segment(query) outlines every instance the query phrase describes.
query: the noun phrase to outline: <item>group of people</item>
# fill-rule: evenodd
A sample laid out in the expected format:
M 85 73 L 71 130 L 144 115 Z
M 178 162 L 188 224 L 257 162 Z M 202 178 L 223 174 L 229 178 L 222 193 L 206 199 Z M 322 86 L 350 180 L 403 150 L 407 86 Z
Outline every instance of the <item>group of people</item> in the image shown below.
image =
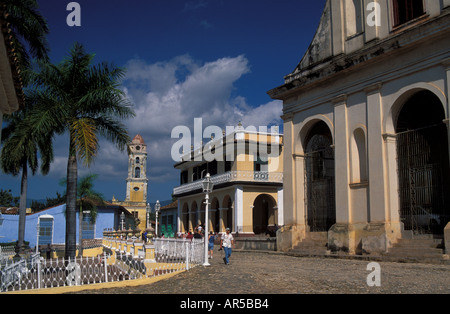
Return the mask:
M 230 228 L 226 228 L 226 232 L 219 237 L 219 234 L 217 233 L 210 232 L 208 236 L 208 258 L 211 259 L 213 258 L 214 247 L 216 239 L 220 238 L 220 250 L 224 250 L 225 255 L 224 259 L 224 263 L 228 266 L 230 262 L 229 259 L 231 255 L 234 244 L 234 239 L 232 234 Z M 203 226 L 199 225 L 194 229 L 194 233 L 191 231 L 185 233 L 179 232 L 177 233 L 177 237 L 181 239 L 204 239 L 205 233 Z

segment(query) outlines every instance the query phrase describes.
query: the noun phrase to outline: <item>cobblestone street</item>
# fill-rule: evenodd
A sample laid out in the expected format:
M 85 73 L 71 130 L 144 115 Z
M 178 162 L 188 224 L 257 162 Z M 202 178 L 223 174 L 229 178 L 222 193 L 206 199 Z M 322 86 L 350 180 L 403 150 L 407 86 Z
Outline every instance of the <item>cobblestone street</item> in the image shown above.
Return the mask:
M 367 278 L 371 271 L 367 271 L 368 261 L 328 258 L 302 258 L 273 253 L 263 253 L 233 252 L 230 265 L 223 265 L 223 251 L 219 252 L 216 247 L 214 258 L 210 260 L 211 266 L 207 268 L 200 266 L 169 279 L 145 286 L 95 290 L 80 292 L 86 294 L 203 294 L 207 291 L 211 294 L 367 294 L 383 294 L 387 293 L 398 294 L 450 294 L 450 265 L 380 262 L 381 270 L 381 287 L 368 287 Z

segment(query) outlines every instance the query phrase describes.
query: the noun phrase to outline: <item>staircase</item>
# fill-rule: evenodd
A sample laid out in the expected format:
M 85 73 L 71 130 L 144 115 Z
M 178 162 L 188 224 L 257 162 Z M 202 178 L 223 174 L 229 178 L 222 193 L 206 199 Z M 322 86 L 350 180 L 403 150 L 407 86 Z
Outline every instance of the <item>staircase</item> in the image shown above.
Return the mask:
M 444 263 L 443 256 L 444 252 L 443 247 L 443 238 L 438 236 L 426 235 L 419 235 L 412 238 L 407 238 L 401 239 L 391 248 L 385 253 L 385 257 L 389 260 L 404 262 L 414 262 L 437 263 Z
M 297 256 L 324 256 L 327 252 L 327 248 L 328 236 L 327 232 L 312 232 L 307 234 L 306 238 L 288 252 Z

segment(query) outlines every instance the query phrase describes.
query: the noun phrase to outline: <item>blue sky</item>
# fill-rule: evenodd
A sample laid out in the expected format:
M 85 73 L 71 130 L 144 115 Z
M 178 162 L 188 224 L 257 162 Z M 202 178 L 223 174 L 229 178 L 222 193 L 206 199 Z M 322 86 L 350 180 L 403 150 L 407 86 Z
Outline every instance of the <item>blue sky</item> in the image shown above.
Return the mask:
M 134 105 L 137 117 L 131 121 L 125 121 L 131 137 L 140 133 L 148 145 L 149 155 L 149 201 L 170 199 L 173 187 L 178 186 L 179 174 L 174 168 L 170 153 L 171 146 L 176 140 L 171 139 L 171 130 L 178 125 L 185 125 L 193 129 L 194 118 L 202 116 L 204 126 L 213 125 L 223 127 L 243 121 L 244 125 L 281 125 L 281 102 L 271 100 L 266 91 L 283 84 L 283 77 L 293 71 L 308 47 L 318 25 L 325 1 L 287 0 L 195 0 L 191 1 L 121 0 L 77 0 L 81 7 L 81 27 L 69 27 L 66 22 L 68 0 L 38 0 L 41 12 L 48 21 L 50 29 L 49 41 L 51 62 L 59 63 L 75 41 L 83 43 L 87 51 L 97 54 L 94 63 L 106 61 L 127 69 L 127 76 L 123 83 L 123 88 Z M 95 187 L 109 201 L 113 195 L 122 201 L 125 197 L 125 181 L 127 173 L 127 156 L 105 141 L 100 141 L 100 150 L 95 164 L 88 170 L 79 165 L 79 175 L 90 173 L 100 174 Z M 65 189 L 57 184 L 66 173 L 68 144 L 67 135 L 56 138 L 54 143 L 55 157 L 50 174 L 45 177 L 38 175 L 29 179 L 28 198 L 38 199 L 55 196 L 57 191 L 61 192 Z M 0 174 L 0 189 L 11 189 L 14 195 L 20 195 L 20 178 Z

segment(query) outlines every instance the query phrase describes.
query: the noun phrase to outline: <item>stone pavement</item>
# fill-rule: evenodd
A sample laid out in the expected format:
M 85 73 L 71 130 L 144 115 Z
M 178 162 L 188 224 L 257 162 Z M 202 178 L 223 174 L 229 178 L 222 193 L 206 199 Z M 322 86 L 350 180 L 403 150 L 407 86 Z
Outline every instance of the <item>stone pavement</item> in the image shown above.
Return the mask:
M 83 294 L 204 294 L 206 290 L 209 294 L 347 294 L 404 294 L 450 294 L 450 266 L 412 263 L 379 262 L 381 269 L 381 287 L 368 287 L 367 278 L 372 271 L 367 271 L 368 261 L 347 259 L 298 257 L 275 253 L 243 252 L 233 252 L 230 265 L 224 265 L 223 258 L 223 251 L 219 252 L 216 247 L 210 267 L 200 266 L 166 280 L 143 286 L 94 290 L 79 292 Z

